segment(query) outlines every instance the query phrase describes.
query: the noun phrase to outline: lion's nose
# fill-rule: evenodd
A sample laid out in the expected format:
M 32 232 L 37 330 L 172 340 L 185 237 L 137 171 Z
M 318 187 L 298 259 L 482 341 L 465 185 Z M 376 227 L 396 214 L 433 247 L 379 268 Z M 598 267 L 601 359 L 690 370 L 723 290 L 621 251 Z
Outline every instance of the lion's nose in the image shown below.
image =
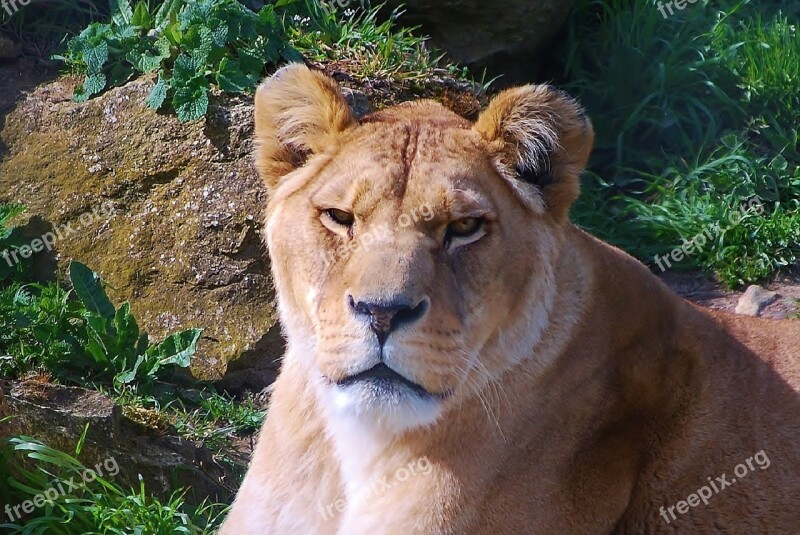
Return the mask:
M 389 335 L 400 326 L 411 323 L 421 318 L 428 309 L 428 299 L 423 299 L 415 306 L 399 299 L 387 302 L 378 302 L 357 300 L 348 294 L 348 303 L 357 316 L 368 318 L 370 329 L 377 335 L 379 343 L 382 347 Z

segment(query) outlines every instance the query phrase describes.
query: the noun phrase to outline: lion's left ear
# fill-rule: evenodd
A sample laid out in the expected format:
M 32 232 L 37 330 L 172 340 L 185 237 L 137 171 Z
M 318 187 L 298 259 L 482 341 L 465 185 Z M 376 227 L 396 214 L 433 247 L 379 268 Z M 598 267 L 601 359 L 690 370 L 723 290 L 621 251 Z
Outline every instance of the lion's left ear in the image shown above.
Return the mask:
M 593 143 L 594 135 L 591 123 L 575 100 L 563 92 L 547 85 L 529 85 L 506 90 L 497 95 L 478 119 L 474 127 L 488 143 L 489 150 L 502 174 L 525 196 L 530 196 L 532 187 L 539 191 L 549 213 L 558 221 L 566 218 L 570 207 L 579 195 L 579 178 L 586 165 Z

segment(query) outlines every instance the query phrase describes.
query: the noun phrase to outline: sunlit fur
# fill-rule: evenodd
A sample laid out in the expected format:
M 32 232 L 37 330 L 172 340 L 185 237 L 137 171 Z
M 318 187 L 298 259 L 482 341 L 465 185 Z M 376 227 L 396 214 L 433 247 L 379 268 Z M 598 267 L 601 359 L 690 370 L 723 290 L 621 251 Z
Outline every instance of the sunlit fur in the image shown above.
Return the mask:
M 592 126 L 572 98 L 548 86 L 525 86 L 501 92 L 473 124 L 430 101 L 399 105 L 356 120 L 331 78 L 300 65 L 285 67 L 262 85 L 256 97 L 256 164 L 271 194 L 266 217 L 266 235 L 287 349 L 252 463 L 222 534 L 422 534 L 666 532 L 736 525 L 731 516 L 747 506 L 763 512 L 772 527 L 798 526 L 798 513 L 781 509 L 768 492 L 799 490 L 796 474 L 800 426 L 797 394 L 755 354 L 759 351 L 796 384 L 800 326 L 709 316 L 674 296 L 638 262 L 576 229 L 567 220 L 593 140 Z M 672 504 L 762 448 L 776 467 L 715 498 L 714 509 L 697 510 L 668 525 L 659 519 L 658 506 Z M 430 304 L 422 316 L 390 333 L 383 348 L 364 319 L 352 311 L 350 296 L 379 303 L 401 297 Z M 762 422 L 771 431 L 755 433 L 756 423 L 741 418 L 741 407 L 714 406 L 712 393 L 747 389 L 734 369 L 754 372 L 767 388 L 757 403 L 771 407 Z M 381 362 L 428 392 L 398 386 L 377 389 L 363 383 L 342 386 L 339 382 Z M 449 224 L 468 216 L 485 221 L 479 233 L 450 242 L 444 238 Z M 432 472 L 395 482 L 396 469 L 423 457 L 431 460 Z M 353 497 L 379 479 L 396 483 L 362 502 Z M 329 208 L 354 214 L 355 223 L 349 230 L 325 214 Z

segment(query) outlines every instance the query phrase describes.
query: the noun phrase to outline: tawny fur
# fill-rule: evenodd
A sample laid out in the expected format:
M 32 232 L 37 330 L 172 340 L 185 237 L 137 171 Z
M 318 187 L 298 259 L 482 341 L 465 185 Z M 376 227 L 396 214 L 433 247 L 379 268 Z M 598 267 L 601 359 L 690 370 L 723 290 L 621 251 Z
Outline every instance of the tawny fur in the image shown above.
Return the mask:
M 263 85 L 256 99 L 257 165 L 269 188 L 267 239 L 288 348 L 252 462 L 222 534 L 339 535 L 687 533 L 794 534 L 800 529 L 800 322 L 762 320 L 708 312 L 677 297 L 640 263 L 572 226 L 566 218 L 592 145 L 592 128 L 575 101 L 547 86 L 523 86 L 498 95 L 474 125 L 430 102 L 401 105 L 356 121 L 331 80 L 302 66 L 289 66 Z M 431 392 L 449 392 L 433 417 L 397 406 L 398 415 L 341 415 L 331 401 L 332 382 L 361 370 L 374 351 L 371 333 L 347 310 L 347 294 L 428 296 L 431 308 L 419 322 L 390 335 L 392 366 Z M 714 477 L 726 474 L 761 450 L 771 462 L 667 523 L 659 510 L 684 500 Z M 441 239 L 447 223 L 478 211 L 485 215 L 487 231 L 478 241 L 454 250 L 444 250 Z M 333 207 L 355 213 L 357 223 L 349 233 L 326 221 L 320 210 Z M 397 219 L 424 206 L 435 215 L 399 229 Z M 397 471 L 424 458 L 430 471 L 399 481 Z M 430 417 L 432 422 L 399 430 L 385 422 Z M 359 489 L 381 480 L 391 483 L 363 499 L 354 499 Z M 382 225 L 390 228 L 365 246 L 363 236 Z

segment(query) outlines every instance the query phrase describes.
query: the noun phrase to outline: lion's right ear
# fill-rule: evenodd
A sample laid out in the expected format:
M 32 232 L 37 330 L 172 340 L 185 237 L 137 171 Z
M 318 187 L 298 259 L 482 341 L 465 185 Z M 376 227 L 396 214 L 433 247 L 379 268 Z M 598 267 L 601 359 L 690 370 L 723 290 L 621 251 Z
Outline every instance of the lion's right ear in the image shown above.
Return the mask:
M 259 86 L 255 99 L 255 125 L 256 167 L 269 190 L 275 188 L 282 177 L 303 165 L 313 155 L 324 151 L 334 144 L 336 136 L 357 123 L 352 112 L 334 80 L 323 73 L 313 71 L 304 65 L 297 63 L 283 67 Z

